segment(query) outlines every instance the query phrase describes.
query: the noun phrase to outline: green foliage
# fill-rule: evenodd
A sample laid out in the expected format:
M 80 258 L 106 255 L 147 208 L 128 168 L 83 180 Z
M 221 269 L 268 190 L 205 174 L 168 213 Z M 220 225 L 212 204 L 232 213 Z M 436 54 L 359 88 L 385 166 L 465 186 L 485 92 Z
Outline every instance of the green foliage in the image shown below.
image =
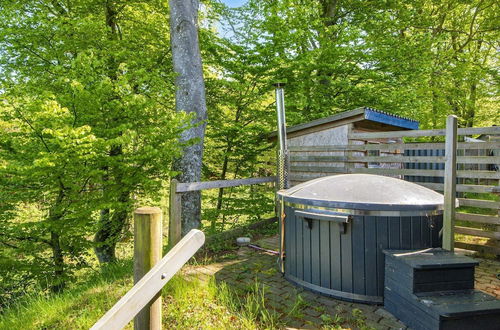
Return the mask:
M 250 0 L 244 7 L 223 12 L 230 24 L 226 25 L 234 42 L 247 48 L 248 52 L 259 59 L 259 69 L 274 80 L 287 79 L 287 115 L 290 123 L 294 124 L 362 106 L 368 106 L 421 120 L 423 127 L 441 127 L 446 114 L 454 113 L 460 118 L 462 126 L 494 124 L 500 117 L 493 103 L 498 95 L 498 72 L 495 68 L 498 55 L 495 49 L 498 32 L 495 16 L 499 4 L 494 1 L 449 1 L 433 2 L 423 0 L 380 2 L 367 1 L 299 0 L 282 0 L 274 1 Z
M 161 1 L 122 3 L 118 1 L 103 3 L 90 0 L 75 1 L 3 1 L 0 7 L 0 91 L 2 98 L 0 105 L 0 203 L 1 261 L 17 269 L 19 261 L 26 265 L 19 275 L 29 283 L 31 279 L 56 291 L 61 290 L 73 270 L 86 266 L 92 236 L 98 230 L 112 233 L 97 243 L 114 246 L 124 229 L 135 199 L 151 195 L 157 203 L 161 196 L 157 193 L 171 173 L 169 163 L 181 153 L 177 138 L 190 119 L 173 110 L 173 74 L 169 64 L 168 25 L 165 3 Z M 99 215 L 104 221 L 98 226 Z M 37 212 L 26 212 L 28 208 Z

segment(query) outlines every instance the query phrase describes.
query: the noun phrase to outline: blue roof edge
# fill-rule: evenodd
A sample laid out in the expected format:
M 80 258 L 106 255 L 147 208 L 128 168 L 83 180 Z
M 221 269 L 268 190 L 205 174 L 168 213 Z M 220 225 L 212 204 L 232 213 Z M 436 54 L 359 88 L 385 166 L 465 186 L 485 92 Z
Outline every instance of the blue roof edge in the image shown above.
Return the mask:
M 376 110 L 371 108 L 365 107 L 365 119 L 381 123 L 399 127 L 415 130 L 419 130 L 419 122 L 411 119 L 402 117 L 392 114 Z

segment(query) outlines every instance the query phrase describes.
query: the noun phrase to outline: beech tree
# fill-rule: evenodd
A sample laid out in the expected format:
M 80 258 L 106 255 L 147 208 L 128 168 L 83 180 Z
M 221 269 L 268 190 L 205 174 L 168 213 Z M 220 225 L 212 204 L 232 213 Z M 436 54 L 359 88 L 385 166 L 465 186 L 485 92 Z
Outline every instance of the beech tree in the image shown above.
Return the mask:
M 170 176 L 172 159 L 181 154 L 178 139 L 182 130 L 189 122 L 185 113 L 176 113 L 173 104 L 174 75 L 170 65 L 167 16 L 168 10 L 163 1 L 134 2 L 118 1 L 97 2 L 92 0 L 66 1 L 2 1 L 0 7 L 0 90 L 1 96 L 0 113 L 0 271 L 3 285 L 9 285 L 12 295 L 16 286 L 5 273 L 17 268 L 17 279 L 32 280 L 48 286 L 55 292 L 61 291 L 73 270 L 87 265 L 90 250 L 94 247 L 101 262 L 114 261 L 115 246 L 125 233 L 129 223 L 128 217 L 137 201 L 146 198 L 158 202 L 160 197 L 157 193 Z M 97 233 L 96 240 L 90 238 Z
M 191 127 L 182 132 L 180 143 L 195 142 L 184 148 L 182 157 L 175 160 L 173 170 L 179 172 L 177 179 L 181 182 L 191 182 L 200 181 L 203 155 L 203 145 L 207 114 L 205 95 L 205 88 L 198 36 L 198 14 L 199 0 L 170 0 L 170 31 L 173 66 L 176 74 L 175 83 L 176 88 L 175 97 L 176 111 L 181 112 L 186 112 L 194 115 Z M 182 233 L 186 234 L 189 230 L 200 227 L 201 221 L 201 192 L 190 192 L 182 194 Z

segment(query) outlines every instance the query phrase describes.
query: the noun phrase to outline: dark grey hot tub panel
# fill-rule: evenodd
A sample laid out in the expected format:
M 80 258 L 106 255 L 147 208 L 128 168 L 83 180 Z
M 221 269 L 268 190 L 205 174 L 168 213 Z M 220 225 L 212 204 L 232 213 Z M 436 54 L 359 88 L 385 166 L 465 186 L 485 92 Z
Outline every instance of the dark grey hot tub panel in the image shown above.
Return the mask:
M 285 211 L 287 215 L 285 223 L 285 277 L 302 286 L 329 296 L 351 301 L 374 303 L 382 303 L 383 299 L 384 277 L 384 260 L 383 249 L 416 249 L 441 246 L 439 232 L 442 226 L 442 216 L 420 217 L 386 217 L 364 216 L 348 216 L 348 222 L 341 223 L 310 217 L 311 226 L 303 219 L 304 212 L 294 210 L 290 207 L 286 207 Z

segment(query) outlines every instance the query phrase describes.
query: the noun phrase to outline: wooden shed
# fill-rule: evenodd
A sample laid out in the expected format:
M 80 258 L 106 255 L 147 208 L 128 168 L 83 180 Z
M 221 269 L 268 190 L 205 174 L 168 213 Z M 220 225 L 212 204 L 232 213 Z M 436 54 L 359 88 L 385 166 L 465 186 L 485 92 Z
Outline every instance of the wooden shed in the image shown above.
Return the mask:
M 329 149 L 340 149 L 348 144 L 379 143 L 402 143 L 401 139 L 376 139 L 368 141 L 349 140 L 349 134 L 359 132 L 379 132 L 401 130 L 415 130 L 419 128 L 419 122 L 414 120 L 369 108 L 363 107 L 287 128 L 287 141 L 290 159 L 289 178 L 291 186 L 319 177 L 341 173 L 348 173 L 348 167 L 372 167 L 403 168 L 403 163 L 374 163 L 369 161 L 362 163 L 353 163 L 348 161 L 348 156 L 380 156 L 396 154 L 401 154 L 402 150 L 397 150 L 380 154 L 378 150 L 368 151 L 368 154 L 357 151 L 350 152 L 346 149 L 345 151 L 330 151 Z

